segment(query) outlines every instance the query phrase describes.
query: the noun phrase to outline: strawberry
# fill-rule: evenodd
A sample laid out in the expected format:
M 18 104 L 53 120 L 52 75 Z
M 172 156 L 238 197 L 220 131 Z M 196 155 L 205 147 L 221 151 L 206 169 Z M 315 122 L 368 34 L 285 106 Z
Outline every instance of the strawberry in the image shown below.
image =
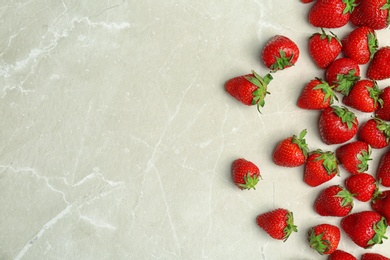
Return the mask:
M 353 207 L 353 195 L 346 189 L 339 185 L 333 185 L 326 188 L 319 194 L 314 203 L 314 208 L 317 213 L 322 216 L 328 216 L 341 217 L 345 216 L 349 214 Z
M 354 60 L 349 58 L 343 57 L 335 60 L 330 64 L 326 70 L 325 75 L 326 80 L 329 84 L 334 86 L 334 90 L 344 95 L 348 95 L 350 89 L 360 78 L 360 69 L 359 64 Z
M 342 250 L 337 249 L 337 250 L 332 253 L 328 258 L 328 260 L 356 260 L 358 259 L 349 253 Z
M 368 112 L 373 113 L 378 107 L 378 106 L 383 104 L 383 100 L 380 97 L 381 91 L 375 81 L 371 80 L 363 79 L 365 80 L 360 80 L 353 85 L 348 95 L 343 97 L 342 102 L 346 105 L 362 112 Z
M 367 143 L 360 141 L 352 141 L 352 142 L 344 144 L 338 147 L 335 152 L 338 161 L 349 173 L 354 174 L 358 174 L 367 171 L 369 166 L 368 163 L 371 159 L 371 147 Z
M 382 101 L 382 103 L 375 112 L 375 115 L 379 118 L 383 120 L 390 121 L 390 86 L 384 88 L 381 93 L 379 97 Z
M 313 0 L 301 0 L 302 3 L 309 3 L 313 2 Z
M 365 253 L 361 256 L 361 260 L 390 260 L 390 258 L 388 258 L 380 254 L 376 253 Z
M 274 239 L 286 241 L 293 232 L 297 232 L 297 226 L 294 225 L 293 213 L 286 209 L 279 208 L 272 211 L 261 214 L 257 216 L 256 221 L 259 227 L 263 229 L 267 233 Z
M 375 179 L 372 175 L 365 173 L 361 173 L 359 174 L 353 175 L 348 177 L 345 181 L 345 186 L 348 191 L 354 195 L 354 198 L 358 200 L 363 202 L 367 202 L 371 200 L 377 190 L 377 183 Z
M 312 7 L 309 12 L 309 16 L 308 17 L 309 23 L 316 27 L 331 28 L 338 28 L 343 26 L 347 24 L 349 20 L 351 13 L 356 5 L 354 0 L 318 0 Z
M 225 83 L 225 88 L 228 93 L 239 101 L 248 106 L 253 105 L 257 105 L 258 110 L 260 111 L 260 107 L 263 107 L 265 103 L 265 96 L 270 93 L 267 91 L 267 87 L 270 82 L 273 78 L 269 73 L 263 78 L 258 74 L 252 70 L 252 74 L 245 75 L 236 77 L 229 80 Z
M 331 106 L 331 107 L 324 109 L 321 113 L 319 121 L 319 129 L 321 138 L 325 144 L 338 144 L 343 143 L 351 139 L 356 135 L 358 128 L 358 121 L 356 115 L 345 107 Z
M 374 118 L 370 119 L 363 124 L 360 128 L 358 134 L 358 139 L 369 144 L 372 148 L 375 148 L 380 149 L 385 147 L 388 146 L 390 139 L 390 123 L 386 123 L 386 122 L 376 117 L 372 117 Z
M 306 130 L 302 130 L 298 138 L 295 134 L 291 137 L 286 138 L 278 143 L 274 151 L 273 156 L 273 160 L 276 165 L 287 167 L 296 167 L 304 164 L 307 158 L 308 154 L 308 147 L 306 143 L 305 136 L 307 132 Z
M 359 5 L 355 7 L 355 8 L 350 16 L 350 20 L 352 24 L 358 27 L 367 26 L 375 30 L 383 29 L 387 27 L 389 23 L 389 11 L 390 5 L 387 0 L 360 0 Z
M 365 64 L 369 62 L 373 57 L 378 47 L 378 42 L 377 37 L 375 31 L 371 28 L 366 26 L 362 26 L 355 29 L 349 33 L 346 37 L 342 39 L 342 51 L 346 57 L 350 58 L 354 60 L 359 64 Z
M 242 158 L 239 158 L 234 161 L 232 165 L 232 174 L 233 180 L 236 186 L 242 190 L 245 189 L 254 189 L 258 182 L 261 177 L 259 168 L 252 162 Z
M 261 58 L 266 67 L 270 68 L 274 72 L 293 66 L 297 61 L 299 57 L 300 52 L 298 47 L 292 40 L 285 36 L 280 35 L 276 35 L 268 41 L 262 51 Z
M 340 239 L 340 229 L 336 226 L 328 224 L 320 224 L 311 228 L 308 233 L 308 237 L 309 243 L 311 248 L 315 249 L 319 254 L 324 255 L 329 255 L 333 253 L 338 247 Z
M 375 80 L 381 80 L 385 79 L 390 78 L 390 46 L 386 46 L 379 49 L 377 51 L 374 55 L 372 60 L 368 67 L 367 73 L 367 77 L 370 79 Z
M 390 187 L 390 151 L 387 151 L 381 158 L 377 169 L 376 176 L 379 181 L 383 186 Z
M 383 217 L 378 213 L 374 211 L 360 211 L 362 212 L 353 213 L 346 216 L 342 218 L 341 222 L 341 226 L 347 235 L 351 238 L 354 243 L 363 248 L 370 248 L 377 244 L 382 244 L 384 239 L 388 239 L 385 235 L 387 227 L 387 223 L 384 217 Z
M 312 151 L 309 155 L 305 164 L 304 171 L 304 182 L 310 186 L 315 187 L 330 180 L 335 176 L 339 174 L 339 170 L 337 161 L 335 156 L 333 152 L 327 151 L 325 152 L 319 149 L 318 150 Z
M 298 107 L 303 109 L 316 110 L 320 110 L 329 107 L 333 102 L 336 97 L 332 88 L 327 82 L 321 79 L 317 78 L 312 80 L 305 86 L 300 95 L 297 102 Z
M 381 215 L 386 219 L 387 223 L 390 223 L 390 190 L 385 190 L 387 191 L 381 191 L 376 193 L 371 201 L 371 206 L 373 210 L 377 212 Z
M 315 63 L 319 68 L 323 69 L 327 68 L 332 61 L 336 59 L 336 57 L 340 54 L 342 47 L 340 42 L 336 35 L 331 32 L 331 34 L 327 34 L 321 27 L 322 33 L 316 33 L 312 35 L 309 39 L 309 53 Z

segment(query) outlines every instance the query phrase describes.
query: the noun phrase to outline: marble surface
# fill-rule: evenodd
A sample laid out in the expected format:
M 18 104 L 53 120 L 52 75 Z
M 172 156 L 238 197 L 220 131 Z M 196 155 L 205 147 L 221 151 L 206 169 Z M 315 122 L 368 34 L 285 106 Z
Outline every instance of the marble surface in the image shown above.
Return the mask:
M 327 259 L 310 249 L 305 238 L 310 226 L 322 223 L 339 224 L 340 219 L 319 217 L 312 208 L 313 199 L 325 185 L 312 189 L 302 182 L 303 167 L 288 169 L 272 164 L 271 155 L 277 141 L 307 128 L 307 141 L 311 149 L 335 150 L 336 146 L 326 146 L 320 140 L 317 127 L 318 112 L 299 109 L 295 102 L 302 88 L 311 78 L 323 76 L 323 72 L 315 67 L 306 50 L 308 37 L 317 30 L 305 22 L 309 7 L 296 0 L 223 1 L 129 1 L 125 0 L 93 1 L 63 0 L 21 1 L 2 1 L 0 8 L 0 111 L 2 120 L 0 134 L 0 259 L 318 259 Z M 253 108 L 242 105 L 224 92 L 224 82 L 228 79 L 254 70 L 263 75 L 269 71 L 261 63 L 259 54 L 266 41 L 276 34 L 282 34 L 294 40 L 302 51 L 296 66 L 275 74 L 261 115 Z M 293 211 L 299 232 L 292 235 L 285 243 L 272 239 L 255 225 L 257 214 L 283 206 Z M 230 172 L 231 162 L 240 156 L 254 162 L 260 167 L 263 178 L 256 190 L 240 191 L 232 184 Z M 343 233 L 339 248 L 358 256 L 367 251 L 355 246 Z M 390 240 L 368 251 L 390 255 Z M 378 32 L 381 46 L 390 45 L 390 31 L 386 29 Z M 375 150 L 370 164 L 373 174 L 383 150 Z M 343 172 L 328 184 L 341 183 L 348 173 Z M 341 37 L 353 27 L 348 26 L 333 31 Z M 356 203 L 354 211 L 370 208 L 366 203 Z M 379 82 L 380 88 L 389 85 L 390 80 Z M 369 114 L 358 114 L 361 121 L 369 118 Z

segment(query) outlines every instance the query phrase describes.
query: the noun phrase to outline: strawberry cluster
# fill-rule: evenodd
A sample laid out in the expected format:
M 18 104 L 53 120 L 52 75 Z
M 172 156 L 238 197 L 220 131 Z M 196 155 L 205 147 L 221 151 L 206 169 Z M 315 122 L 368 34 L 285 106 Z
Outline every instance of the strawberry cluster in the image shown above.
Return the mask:
M 313 77 L 304 87 L 297 101 L 297 106 L 302 109 L 319 111 L 318 127 L 321 139 L 326 145 L 338 145 L 335 151 L 316 149 L 310 150 L 305 139 L 306 130 L 302 130 L 298 136 L 293 135 L 280 141 L 275 148 L 272 157 L 274 164 L 283 167 L 294 167 L 303 166 L 303 180 L 309 187 L 316 187 L 325 183 L 340 174 L 340 168 L 344 169 L 349 175 L 343 184 L 329 186 L 320 191 L 313 205 L 315 212 L 321 216 L 341 217 L 340 225 L 343 230 L 354 243 L 363 248 L 371 248 L 376 244 L 383 243 L 390 218 L 390 190 L 382 190 L 382 187 L 390 187 L 390 122 L 390 86 L 381 86 L 380 81 L 390 78 L 390 46 L 381 47 L 375 31 L 389 27 L 390 21 L 390 0 L 300 0 L 304 3 L 313 3 L 308 14 L 308 23 L 321 30 L 308 38 L 308 50 L 314 64 L 325 72 L 323 77 Z M 226 91 L 239 101 L 246 105 L 256 105 L 259 111 L 264 106 L 269 84 L 273 78 L 272 74 L 294 65 L 299 57 L 299 47 L 290 39 L 281 35 L 276 35 L 267 42 L 261 53 L 262 62 L 271 72 L 262 77 L 255 72 L 228 80 L 225 84 Z M 322 255 L 329 255 L 329 259 L 357 259 L 348 252 L 338 249 L 341 233 L 339 227 L 324 222 L 311 228 L 308 234 L 308 245 Z M 272 211 L 263 213 L 256 217 L 257 224 L 273 238 L 285 241 L 294 232 L 298 231 L 294 223 L 293 213 L 287 209 L 277 208 Z M 241 158 L 234 161 L 232 168 L 233 182 L 241 189 L 254 189 L 261 177 L 259 168 L 252 162 Z M 375 175 L 367 173 L 373 149 L 386 149 L 379 162 Z M 340 40 L 336 34 L 323 30 L 342 27 L 350 22 L 355 28 Z M 370 203 L 371 210 L 352 213 L 355 201 Z M 360 259 L 390 259 L 375 253 L 364 253 Z M 357 113 L 370 113 L 372 117 L 364 122 L 359 122 Z M 367 65 L 367 72 L 362 74 L 361 65 Z

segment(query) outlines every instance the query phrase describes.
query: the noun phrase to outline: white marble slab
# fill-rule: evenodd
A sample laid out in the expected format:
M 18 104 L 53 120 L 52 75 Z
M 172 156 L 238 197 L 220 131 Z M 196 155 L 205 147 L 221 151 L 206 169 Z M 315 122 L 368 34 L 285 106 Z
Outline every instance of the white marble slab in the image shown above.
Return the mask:
M 308 37 L 317 30 L 307 23 L 306 18 L 309 7 L 296 0 L 252 1 L 137 1 L 115 0 L 105 1 L 3 1 L 0 6 L 0 112 L 1 116 L 0 147 L 0 259 L 317 259 L 326 259 L 310 249 L 306 240 L 306 233 L 311 226 L 323 222 L 339 225 L 340 219 L 319 217 L 312 208 L 313 199 L 324 186 L 312 189 L 302 182 L 303 168 L 285 169 L 272 164 L 271 153 L 279 140 L 307 128 L 307 140 L 311 149 L 333 149 L 337 146 L 326 146 L 320 140 L 317 127 L 318 112 L 299 109 L 295 104 L 302 88 L 311 78 L 323 76 L 323 72 L 315 67 L 306 50 Z M 271 93 L 260 116 L 255 107 L 242 106 L 224 91 L 224 82 L 228 79 L 255 70 L 262 75 L 269 71 L 260 62 L 260 51 L 267 40 L 277 34 L 288 36 L 298 44 L 302 53 L 295 67 L 276 73 L 269 89 Z M 293 211 L 299 231 L 284 243 L 272 239 L 256 226 L 255 219 L 258 214 L 278 207 L 284 207 Z M 256 190 L 240 191 L 231 183 L 230 164 L 237 157 L 244 157 L 259 165 L 263 178 Z M 358 256 L 367 251 L 357 247 L 342 233 L 340 248 Z M 388 29 L 377 32 L 381 46 L 390 45 L 390 33 Z M 390 255 L 390 240 L 369 251 Z M 374 170 L 383 151 L 374 151 L 370 168 Z M 348 173 L 342 172 L 341 177 L 333 179 L 329 184 L 341 183 Z M 353 27 L 332 30 L 341 37 Z M 357 202 L 354 211 L 370 208 L 367 204 Z M 380 81 L 380 88 L 389 85 L 390 80 Z M 359 119 L 363 121 L 371 115 L 359 114 Z

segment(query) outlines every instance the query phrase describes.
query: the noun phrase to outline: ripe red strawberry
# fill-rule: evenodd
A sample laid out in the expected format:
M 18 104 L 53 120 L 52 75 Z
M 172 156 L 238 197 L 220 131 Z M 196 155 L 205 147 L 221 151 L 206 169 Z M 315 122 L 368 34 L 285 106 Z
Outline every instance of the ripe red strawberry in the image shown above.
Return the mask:
M 354 174 L 358 174 L 367 171 L 369 166 L 368 163 L 371 159 L 371 150 L 370 146 L 366 143 L 361 141 L 352 141 L 352 142 L 344 144 L 338 147 L 335 152 L 338 161 L 349 173 Z
M 358 259 L 349 253 L 339 249 L 335 251 L 328 257 L 328 260 L 356 260 Z
M 356 135 L 358 128 L 358 120 L 355 114 L 351 111 L 349 111 L 346 107 L 332 106 L 331 107 L 324 109 L 321 113 L 319 121 L 319 129 L 321 138 L 325 144 L 338 144 L 343 143 L 351 139 Z
M 369 62 L 373 57 L 378 47 L 378 42 L 375 31 L 371 28 L 366 26 L 362 26 L 355 29 L 349 33 L 346 37 L 342 39 L 342 51 L 346 57 L 350 58 L 354 60 L 359 64 L 365 64 Z
M 374 211 L 360 211 L 362 212 L 353 213 L 346 216 L 342 218 L 341 223 L 341 227 L 345 232 L 352 240 L 356 244 L 361 247 L 366 248 L 370 248 L 377 244 L 383 244 L 383 239 L 387 239 L 385 235 L 387 227 L 387 223 L 384 217 L 383 217 L 378 213 Z
M 314 6 L 310 9 L 308 19 L 311 24 L 316 27 L 331 28 L 338 28 L 343 26 L 347 24 L 349 20 L 350 15 L 356 5 L 354 0 L 319 0 L 313 5 Z
M 343 97 L 342 102 L 346 105 L 362 112 L 368 112 L 372 113 L 377 109 L 380 104 L 383 104 L 383 100 L 380 97 L 381 91 L 378 86 L 376 82 L 371 80 L 364 79 L 360 80 L 353 85 L 348 95 Z
M 326 80 L 329 84 L 334 86 L 334 90 L 344 95 L 348 95 L 350 89 L 360 78 L 360 68 L 358 63 L 354 60 L 346 57 L 342 57 L 335 60 L 330 64 L 326 70 L 325 75 Z
M 315 63 L 319 68 L 323 69 L 327 68 L 332 61 L 336 59 L 336 57 L 340 54 L 342 47 L 340 42 L 336 35 L 331 32 L 331 34 L 327 34 L 321 27 L 322 33 L 316 33 L 311 36 L 309 40 L 309 53 Z
M 361 260 L 390 260 L 390 258 L 388 258 L 380 254 L 376 253 L 365 253 L 361 256 Z
M 274 72 L 278 70 L 282 70 L 286 68 L 290 67 L 294 65 L 298 59 L 300 54 L 298 46 L 292 40 L 285 36 L 280 35 L 276 35 L 268 41 L 262 51 L 261 58 L 266 67 L 270 68 Z
M 377 178 L 383 186 L 390 187 L 390 151 L 387 151 L 381 158 L 377 169 L 376 176 Z
M 319 150 L 312 151 L 307 159 L 304 169 L 304 182 L 310 186 L 315 187 L 330 180 L 335 176 L 339 174 L 339 170 L 337 161 L 334 153 L 329 151 L 325 152 L 318 149 Z
M 390 46 L 386 46 L 379 49 L 377 51 L 374 55 L 372 60 L 368 67 L 367 73 L 367 77 L 370 79 L 375 80 L 381 80 L 385 79 L 390 78 Z
M 333 102 L 336 97 L 332 88 L 327 82 L 321 79 L 317 78 L 312 80 L 305 86 L 300 95 L 297 102 L 298 107 L 303 109 L 316 110 L 320 110 L 329 107 Z
M 298 138 L 296 135 L 294 135 L 283 140 L 279 142 L 274 151 L 273 156 L 273 160 L 276 165 L 287 167 L 296 167 L 304 164 L 307 158 L 308 154 L 308 147 L 305 138 L 304 138 L 307 132 L 306 130 L 302 130 Z
M 294 225 L 293 213 L 286 209 L 278 208 L 278 209 L 258 215 L 256 219 L 257 224 L 274 239 L 286 241 L 293 232 L 297 232 L 297 226 Z
M 363 124 L 360 128 L 358 134 L 358 139 L 369 144 L 372 148 L 375 148 L 380 149 L 385 147 L 389 145 L 390 139 L 390 123 L 386 123 L 386 122 L 376 117 L 372 117 L 374 118 L 370 119 Z
M 360 0 L 359 5 L 355 7 L 355 8 L 350 16 L 350 20 L 352 24 L 358 27 L 367 26 L 375 30 L 383 29 L 387 27 L 389 23 L 389 10 L 390 6 L 387 0 Z
M 345 216 L 349 214 L 353 207 L 353 195 L 346 189 L 339 185 L 333 185 L 326 188 L 319 194 L 314 203 L 314 208 L 317 213 L 322 216 L 328 216 L 341 217 Z
M 372 209 L 381 215 L 386 219 L 387 223 L 390 223 L 390 190 L 386 190 L 386 191 L 377 192 L 373 198 L 371 202 L 371 205 Z
M 340 239 L 340 229 L 336 226 L 328 224 L 320 224 L 311 228 L 308 233 L 308 238 L 311 248 L 315 249 L 319 254 L 324 255 L 329 255 L 333 253 L 338 247 Z
M 384 88 L 381 93 L 379 97 L 382 101 L 382 103 L 375 112 L 376 116 L 381 119 L 383 120 L 390 121 L 390 86 Z
M 254 189 L 258 182 L 261 177 L 259 168 L 252 162 L 242 158 L 239 158 L 234 161 L 232 165 L 232 173 L 233 181 L 237 187 L 241 189 L 241 190 L 245 189 L 249 189 L 253 188 Z
M 302 3 L 309 3 L 313 2 L 313 0 L 301 0 Z
M 248 106 L 253 105 L 257 105 L 258 110 L 260 111 L 260 107 L 263 107 L 265 103 L 265 96 L 270 93 L 267 91 L 267 87 L 270 82 L 273 78 L 269 73 L 263 78 L 252 70 L 252 74 L 248 74 L 243 76 L 236 77 L 229 80 L 225 83 L 225 88 L 228 93 L 239 101 Z
M 345 180 L 345 185 L 347 190 L 354 195 L 354 198 L 358 200 L 363 202 L 367 202 L 371 200 L 373 197 L 378 188 L 377 183 L 375 179 L 372 175 L 365 173 L 361 173 L 359 174 L 353 175 L 349 177 Z

